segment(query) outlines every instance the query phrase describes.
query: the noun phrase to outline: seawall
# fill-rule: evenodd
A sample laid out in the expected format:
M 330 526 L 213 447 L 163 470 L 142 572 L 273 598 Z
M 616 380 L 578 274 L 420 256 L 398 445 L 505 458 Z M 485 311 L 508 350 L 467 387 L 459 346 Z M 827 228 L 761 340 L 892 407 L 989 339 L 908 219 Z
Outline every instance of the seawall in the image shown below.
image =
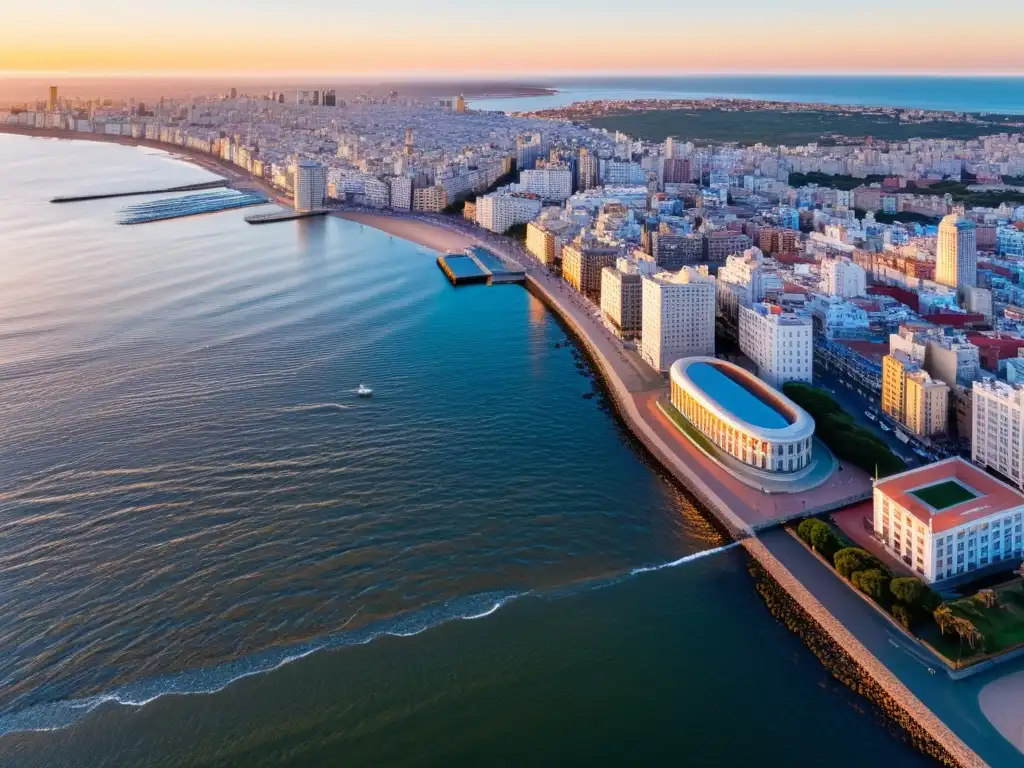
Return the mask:
M 869 699 L 891 719 L 905 729 L 913 745 L 946 765 L 967 768 L 982 768 L 987 765 L 817 600 L 803 584 L 772 554 L 747 525 L 728 509 L 695 472 L 668 449 L 642 418 L 632 397 L 611 363 L 572 315 L 534 276 L 528 275 L 525 286 L 566 324 L 584 347 L 600 373 L 619 416 L 648 451 L 741 543 L 765 576 L 792 601 L 792 607 L 813 624 L 810 634 L 790 625 L 835 677 Z M 826 638 L 833 645 L 832 655 L 843 658 L 839 667 L 820 653 L 815 642 Z M 860 679 L 849 673 L 850 669 L 860 670 Z M 774 609 L 767 595 L 762 591 L 770 608 Z

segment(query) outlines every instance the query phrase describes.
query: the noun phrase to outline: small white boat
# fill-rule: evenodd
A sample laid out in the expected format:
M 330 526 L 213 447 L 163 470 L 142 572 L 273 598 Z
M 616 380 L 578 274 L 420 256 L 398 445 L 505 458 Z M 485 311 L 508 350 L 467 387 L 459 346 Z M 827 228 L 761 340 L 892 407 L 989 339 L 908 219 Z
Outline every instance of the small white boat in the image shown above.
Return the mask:
M 358 396 L 363 397 L 371 397 L 373 393 L 373 390 L 364 384 L 360 384 L 357 390 Z
M 886 424 L 881 422 L 879 422 L 880 429 L 884 432 L 890 432 L 891 428 Z
M 866 412 L 865 410 L 865 415 L 869 420 L 874 421 L 876 420 L 877 416 L 872 411 L 868 410 Z

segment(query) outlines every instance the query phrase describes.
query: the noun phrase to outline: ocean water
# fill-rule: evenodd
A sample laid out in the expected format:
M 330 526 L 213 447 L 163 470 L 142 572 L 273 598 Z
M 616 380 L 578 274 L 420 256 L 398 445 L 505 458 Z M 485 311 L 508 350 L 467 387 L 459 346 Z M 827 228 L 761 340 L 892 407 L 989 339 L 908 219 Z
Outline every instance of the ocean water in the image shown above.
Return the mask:
M 529 111 L 562 107 L 577 101 L 645 99 L 725 97 L 846 105 L 887 106 L 943 110 L 1024 114 L 1024 77 L 975 76 L 971 77 L 831 75 L 816 76 L 798 75 L 719 75 L 721 76 L 585 78 L 569 78 L 553 81 L 556 94 L 518 98 L 476 99 L 468 101 L 473 108 L 503 111 Z
M 451 288 L 428 250 L 333 217 L 251 228 L 242 219 L 255 208 L 128 228 L 114 223 L 124 199 L 51 206 L 52 195 L 200 182 L 210 175 L 158 151 L 0 135 L 0 595 L 0 765 L 377 765 L 655 762 L 819 764 L 822 733 L 857 741 L 860 751 L 834 763 L 925 764 L 860 699 L 833 682 L 800 643 L 770 617 L 754 590 L 742 551 L 728 545 L 687 497 L 644 461 L 611 415 L 585 362 L 551 314 L 519 286 Z M 371 400 L 354 394 L 361 382 L 374 388 Z

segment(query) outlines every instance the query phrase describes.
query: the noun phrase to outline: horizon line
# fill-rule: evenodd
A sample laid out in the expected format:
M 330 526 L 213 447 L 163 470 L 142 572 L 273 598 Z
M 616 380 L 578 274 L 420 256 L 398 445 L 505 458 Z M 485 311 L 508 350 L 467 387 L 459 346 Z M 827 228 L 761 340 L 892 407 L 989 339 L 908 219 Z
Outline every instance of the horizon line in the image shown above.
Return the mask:
M 704 78 L 747 77 L 751 78 L 798 77 L 821 79 L 840 77 L 866 77 L 887 78 L 891 77 L 926 78 L 1005 78 L 1024 77 L 1024 70 L 1007 71 L 999 70 L 964 70 L 954 71 L 920 70 L 865 71 L 845 70 L 830 72 L 810 72 L 787 70 L 768 72 L 731 71 L 727 70 L 715 71 L 660 72 L 642 71 L 626 73 L 580 72 L 466 74 L 439 72 L 427 74 L 407 72 L 384 71 L 356 75 L 318 71 L 284 72 L 234 71 L 204 72 L 165 70 L 139 70 L 119 71 L 97 70 L 0 70 L 0 77 L 9 79 L 58 76 L 72 78 L 192 78 L 202 80 L 225 78 L 258 79 L 269 78 L 330 78 L 344 82 L 360 83 L 384 78 L 427 83 L 453 79 L 468 82 L 489 82 L 527 84 L 520 81 L 562 78 L 598 78 L 610 80 L 623 80 L 633 78 L 664 78 L 683 77 Z

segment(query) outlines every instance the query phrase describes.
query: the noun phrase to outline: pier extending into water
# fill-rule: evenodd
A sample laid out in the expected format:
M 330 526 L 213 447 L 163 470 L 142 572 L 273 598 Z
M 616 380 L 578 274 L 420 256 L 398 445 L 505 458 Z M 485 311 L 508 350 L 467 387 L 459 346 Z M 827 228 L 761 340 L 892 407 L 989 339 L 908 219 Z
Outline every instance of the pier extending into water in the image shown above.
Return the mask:
M 329 210 L 325 208 L 308 211 L 283 210 L 281 211 L 262 214 L 252 214 L 245 217 L 247 223 L 256 225 L 324 216 L 328 214 Z
M 512 268 L 498 255 L 480 246 L 470 246 L 460 253 L 444 253 L 437 260 L 439 266 L 453 284 L 458 285 L 474 283 L 486 283 L 490 285 L 504 283 L 520 283 L 525 281 L 525 272 L 521 269 Z
M 165 198 L 125 207 L 118 213 L 118 224 L 130 225 L 160 221 L 265 204 L 270 201 L 262 194 L 225 190 L 221 192 L 196 194 L 172 198 Z
M 51 199 L 50 203 L 65 203 L 114 198 L 158 194 L 165 194 L 179 192 L 199 191 L 224 187 L 229 183 L 226 179 L 155 189 L 68 196 L 59 196 Z

